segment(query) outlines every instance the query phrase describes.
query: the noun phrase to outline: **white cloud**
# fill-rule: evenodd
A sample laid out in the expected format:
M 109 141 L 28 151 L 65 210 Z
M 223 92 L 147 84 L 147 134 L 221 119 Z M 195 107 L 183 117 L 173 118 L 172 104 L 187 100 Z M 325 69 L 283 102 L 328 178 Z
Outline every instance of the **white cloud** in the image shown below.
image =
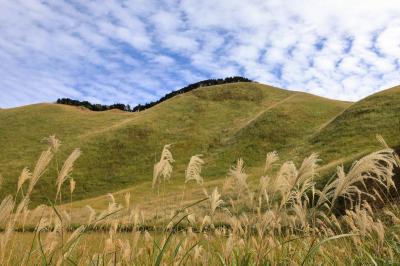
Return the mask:
M 218 1 L 176 0 L 90 1 L 62 1 L 4 0 L 0 3 L 0 78 L 0 107 L 9 107 L 36 102 L 53 101 L 60 97 L 68 97 L 95 100 L 105 103 L 122 102 L 132 104 L 142 103 L 157 99 L 165 93 L 201 79 L 238 75 L 244 75 L 255 80 L 286 88 L 306 91 L 327 97 L 350 100 L 356 100 L 377 91 L 400 83 L 400 6 L 397 0 L 378 1 L 374 0 L 269 0 L 222 0 Z
M 400 55 L 400 20 L 398 20 L 394 23 L 392 23 L 386 27 L 384 31 L 380 34 L 377 40 L 377 45 L 381 52 L 389 56 L 394 55 Z

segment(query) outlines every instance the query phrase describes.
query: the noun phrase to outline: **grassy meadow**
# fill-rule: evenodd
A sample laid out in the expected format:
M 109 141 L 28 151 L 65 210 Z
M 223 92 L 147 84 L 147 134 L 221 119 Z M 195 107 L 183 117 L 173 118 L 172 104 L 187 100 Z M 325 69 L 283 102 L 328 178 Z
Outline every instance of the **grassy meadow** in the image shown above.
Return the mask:
M 143 112 L 127 113 L 120 111 L 94 112 L 66 105 L 43 104 L 0 110 L 0 175 L 0 265 L 400 265 L 400 209 L 398 205 L 400 127 L 398 122 L 400 111 L 400 88 L 396 87 L 354 103 L 331 100 L 304 93 L 279 89 L 256 83 L 235 83 L 200 88 L 174 97 Z
M 74 175 L 80 183 L 76 190 L 75 199 L 82 199 L 103 195 L 111 191 L 116 191 L 151 180 L 152 167 L 157 159 L 160 148 L 166 143 L 173 143 L 176 160 L 175 166 L 175 176 L 183 176 L 188 159 L 194 153 L 203 154 L 207 164 L 203 170 L 209 179 L 220 179 L 224 177 L 227 169 L 239 157 L 243 157 L 247 162 L 249 168 L 257 168 L 261 165 L 267 150 L 278 150 L 282 156 L 290 153 L 294 147 L 298 147 L 322 125 L 343 111 L 350 103 L 325 99 L 308 94 L 284 90 L 256 83 L 235 83 L 215 86 L 203 87 L 175 97 L 140 113 L 127 113 L 119 111 L 93 112 L 75 107 L 51 104 L 42 104 L 4 110 L 0 110 L 0 134 L 4 140 L 0 142 L 0 168 L 4 178 L 3 191 L 12 193 L 16 184 L 15 177 L 24 166 L 32 167 L 40 151 L 45 148 L 44 137 L 54 134 L 63 141 L 57 160 L 65 160 L 70 150 L 79 147 L 84 155 L 76 163 Z M 45 193 L 54 193 L 47 190 L 54 180 L 56 161 L 42 179 L 42 183 L 33 194 L 31 199 L 35 205 L 46 202 Z M 300 154 L 299 159 L 307 155 Z

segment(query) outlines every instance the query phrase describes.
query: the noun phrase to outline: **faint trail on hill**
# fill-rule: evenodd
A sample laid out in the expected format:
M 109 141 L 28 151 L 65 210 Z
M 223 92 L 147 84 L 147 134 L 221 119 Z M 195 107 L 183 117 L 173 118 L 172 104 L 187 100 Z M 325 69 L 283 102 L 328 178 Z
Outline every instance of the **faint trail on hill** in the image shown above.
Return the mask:
M 139 117 L 136 115 L 133 117 L 131 117 L 115 123 L 108 127 L 103 128 L 91 131 L 87 133 L 82 134 L 78 137 L 81 139 L 85 139 L 102 133 L 118 128 L 123 126 L 131 122 L 136 120 Z
M 278 106 L 284 103 L 292 98 L 297 95 L 297 93 L 293 93 L 293 94 L 271 105 L 267 106 L 267 107 L 256 114 L 248 120 L 246 121 L 235 130 L 234 129 L 233 135 L 235 135 L 244 128 L 246 127 L 256 120 L 265 113 Z
M 82 139 L 90 138 L 90 137 L 106 132 L 123 126 L 131 122 L 136 120 L 138 117 L 138 115 L 133 116 L 135 117 L 131 117 L 115 123 L 108 127 L 103 128 L 91 131 L 80 135 L 79 138 Z M 254 116 L 248 120 L 243 123 L 245 124 L 240 125 L 238 129 L 235 130 L 233 134 L 235 134 L 250 124 L 266 112 L 285 102 L 289 100 L 297 94 L 296 92 L 280 101 L 273 104 L 264 109 L 259 112 Z
M 325 128 L 338 117 L 344 113 L 348 108 L 347 106 L 345 109 L 341 111 L 337 114 L 321 125 L 319 126 L 311 136 L 312 137 L 319 133 Z
M 176 205 L 177 208 L 181 200 L 181 194 L 184 184 L 177 184 L 176 186 L 167 188 L 166 194 L 164 199 L 160 197 L 153 197 L 156 195 L 156 191 L 151 189 L 151 182 L 145 181 L 145 182 L 133 185 L 127 188 L 115 191 L 109 191 L 115 198 L 117 202 L 123 202 L 125 193 L 129 192 L 135 200 L 136 204 L 140 203 L 143 211 L 149 210 L 154 211 L 155 206 L 162 206 L 164 200 L 166 200 L 170 206 L 165 207 L 170 208 Z M 72 204 L 72 208 L 82 208 L 89 205 L 97 209 L 102 209 L 107 207 L 109 200 L 108 194 L 96 196 L 75 201 Z M 184 203 L 191 203 L 199 199 L 204 195 L 203 188 L 195 186 L 190 187 L 186 187 L 186 193 L 191 195 L 191 198 L 185 198 Z M 224 178 L 214 180 L 210 180 L 205 183 L 204 186 L 207 190 L 214 188 L 216 186 L 221 186 L 225 180 Z M 68 208 L 71 206 L 70 202 L 59 206 Z
M 317 170 L 319 172 L 321 172 L 329 169 L 335 166 L 338 166 L 346 162 L 350 161 L 354 161 L 358 158 L 368 154 L 368 152 L 367 151 L 363 151 L 353 155 L 331 161 L 324 165 L 320 166 Z

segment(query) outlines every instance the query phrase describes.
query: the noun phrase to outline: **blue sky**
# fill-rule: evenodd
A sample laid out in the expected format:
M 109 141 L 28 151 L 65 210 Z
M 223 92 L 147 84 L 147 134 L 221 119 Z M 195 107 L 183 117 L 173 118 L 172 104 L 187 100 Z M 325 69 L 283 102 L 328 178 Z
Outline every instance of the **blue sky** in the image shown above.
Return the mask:
M 62 96 L 99 103 L 121 102 L 133 105 L 158 99 L 166 93 L 202 79 L 241 75 L 260 82 L 290 89 L 304 91 L 327 97 L 345 100 L 358 100 L 374 92 L 400 84 L 400 4 L 398 0 L 323 0 L 195 0 L 165 1 L 143 0 L 121 1 L 71 1 L 0 0 L 0 107 L 5 108 L 41 102 L 52 102 Z

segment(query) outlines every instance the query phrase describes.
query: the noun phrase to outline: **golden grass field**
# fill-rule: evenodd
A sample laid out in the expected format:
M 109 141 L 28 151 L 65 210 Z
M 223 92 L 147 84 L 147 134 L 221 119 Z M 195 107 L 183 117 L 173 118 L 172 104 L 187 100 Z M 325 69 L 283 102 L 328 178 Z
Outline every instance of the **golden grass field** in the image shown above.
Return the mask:
M 59 150 L 60 140 L 50 135 L 47 149 L 43 151 L 32 171 L 25 168 L 19 177 L 15 194 L 4 197 L 0 205 L 0 265 L 220 265 L 371 265 L 385 265 L 396 264 L 400 261 L 399 230 L 400 214 L 397 204 L 397 192 L 394 171 L 400 164 L 398 155 L 389 147 L 381 136 L 376 137 L 382 148 L 355 161 L 349 169 L 338 165 L 336 173 L 323 187 L 317 188 L 319 157 L 314 153 L 307 157 L 297 167 L 292 161 L 280 162 L 278 153 L 272 151 L 267 154 L 261 176 L 250 178 L 246 172 L 245 163 L 240 157 L 231 167 L 225 180 L 207 181 L 201 170 L 205 163 L 200 154 L 192 156 L 186 169 L 180 192 L 171 193 L 169 180 L 174 168 L 173 146 L 165 145 L 158 162 L 154 165 L 153 182 L 105 196 L 88 200 L 73 202 L 74 190 L 79 184 L 71 176 L 75 160 L 80 156 L 80 151 L 75 149 L 64 162 L 59 162 L 55 184 L 55 198 L 33 209 L 29 208 L 29 197 Z M 145 198 L 135 198 L 136 193 L 144 190 L 148 190 Z M 68 188 L 69 193 L 63 193 L 62 186 Z

